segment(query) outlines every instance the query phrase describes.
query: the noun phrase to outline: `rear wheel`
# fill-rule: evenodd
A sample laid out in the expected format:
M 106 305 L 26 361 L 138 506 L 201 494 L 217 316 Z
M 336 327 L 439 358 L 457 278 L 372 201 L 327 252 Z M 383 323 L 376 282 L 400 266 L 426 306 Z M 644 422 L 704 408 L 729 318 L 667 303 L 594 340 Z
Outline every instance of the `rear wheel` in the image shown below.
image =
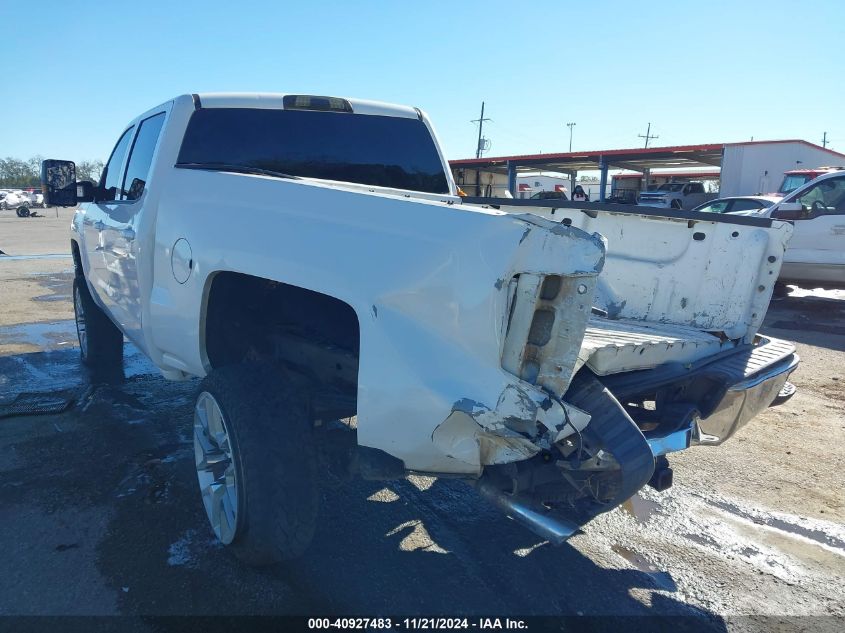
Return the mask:
M 782 282 L 778 281 L 774 284 L 773 293 L 773 297 L 777 298 L 781 298 L 788 297 L 792 289 L 786 284 Z
M 30 216 L 30 209 L 27 207 L 24 206 L 17 208 L 16 212 L 18 217 L 25 218 Z
M 215 536 L 246 563 L 258 566 L 295 558 L 303 554 L 312 540 L 316 524 L 318 505 L 317 462 L 313 430 L 305 399 L 287 383 L 284 375 L 273 366 L 261 363 L 249 363 L 213 370 L 201 383 L 195 405 L 194 426 L 195 465 L 204 507 Z
M 76 327 L 82 360 L 84 364 L 94 369 L 103 370 L 113 370 L 119 368 L 122 362 L 123 342 L 123 335 L 118 329 L 96 304 L 91 296 L 84 277 L 76 276 L 73 283 L 73 299 Z

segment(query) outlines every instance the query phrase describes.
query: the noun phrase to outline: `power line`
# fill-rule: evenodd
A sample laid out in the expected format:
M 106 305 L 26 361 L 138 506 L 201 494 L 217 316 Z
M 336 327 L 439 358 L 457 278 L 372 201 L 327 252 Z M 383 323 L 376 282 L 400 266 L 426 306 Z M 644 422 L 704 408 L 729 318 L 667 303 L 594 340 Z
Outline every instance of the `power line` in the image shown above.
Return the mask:
M 485 102 L 482 102 L 480 118 L 476 120 L 472 120 L 471 122 L 479 124 L 479 127 L 477 145 L 476 158 L 480 158 L 482 153 L 486 148 L 486 139 L 482 138 L 483 123 L 486 121 L 492 121 L 492 119 L 484 117 Z
M 652 139 L 656 139 L 660 137 L 657 135 L 651 135 L 650 132 L 650 123 L 649 121 L 646 135 L 637 135 L 641 138 L 645 138 L 645 148 L 648 148 L 649 141 Z

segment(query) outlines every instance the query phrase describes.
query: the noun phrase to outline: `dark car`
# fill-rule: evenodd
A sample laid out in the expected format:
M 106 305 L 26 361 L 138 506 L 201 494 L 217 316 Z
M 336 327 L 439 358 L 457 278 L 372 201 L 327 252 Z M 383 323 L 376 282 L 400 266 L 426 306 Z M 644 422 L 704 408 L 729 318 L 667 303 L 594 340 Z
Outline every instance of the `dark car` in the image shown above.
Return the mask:
M 562 191 L 542 191 L 534 194 L 529 198 L 535 200 L 555 199 L 568 200 L 566 193 Z

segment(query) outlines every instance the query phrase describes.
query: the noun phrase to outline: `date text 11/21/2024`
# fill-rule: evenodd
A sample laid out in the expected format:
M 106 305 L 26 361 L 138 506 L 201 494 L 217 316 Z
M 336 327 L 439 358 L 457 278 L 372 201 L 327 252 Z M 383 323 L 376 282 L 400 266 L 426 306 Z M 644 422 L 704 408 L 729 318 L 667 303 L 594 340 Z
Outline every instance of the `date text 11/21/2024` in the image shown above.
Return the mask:
M 386 630 L 397 629 L 420 630 L 465 629 L 492 630 L 525 630 L 529 627 L 524 620 L 518 619 L 490 617 L 484 617 L 476 619 L 462 618 L 430 617 L 419 617 L 398 619 L 384 618 L 368 618 L 357 617 L 353 618 L 309 618 L 307 625 L 309 630 L 333 629 L 381 629 Z

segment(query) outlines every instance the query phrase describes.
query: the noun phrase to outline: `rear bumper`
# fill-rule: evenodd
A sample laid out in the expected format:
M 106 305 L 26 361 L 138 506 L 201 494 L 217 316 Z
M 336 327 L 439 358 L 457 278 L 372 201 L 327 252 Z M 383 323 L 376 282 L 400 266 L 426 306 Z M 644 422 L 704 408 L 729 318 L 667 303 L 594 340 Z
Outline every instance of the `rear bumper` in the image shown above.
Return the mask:
M 731 365 L 720 369 L 733 375 L 719 402 L 706 417 L 693 419 L 688 426 L 661 437 L 650 437 L 648 441 L 655 456 L 683 450 L 693 445 L 718 445 L 725 441 L 752 419 L 772 404 L 799 363 L 799 358 L 792 345 L 784 341 L 772 339 L 764 341 L 749 354 L 738 358 L 739 363 L 732 359 Z
M 729 438 L 755 416 L 770 406 L 780 392 L 790 375 L 799 365 L 799 356 L 793 352 L 791 355 L 756 373 L 745 380 L 731 386 L 713 413 L 697 423 L 698 431 L 693 433 L 693 441 L 698 444 L 720 444 Z

